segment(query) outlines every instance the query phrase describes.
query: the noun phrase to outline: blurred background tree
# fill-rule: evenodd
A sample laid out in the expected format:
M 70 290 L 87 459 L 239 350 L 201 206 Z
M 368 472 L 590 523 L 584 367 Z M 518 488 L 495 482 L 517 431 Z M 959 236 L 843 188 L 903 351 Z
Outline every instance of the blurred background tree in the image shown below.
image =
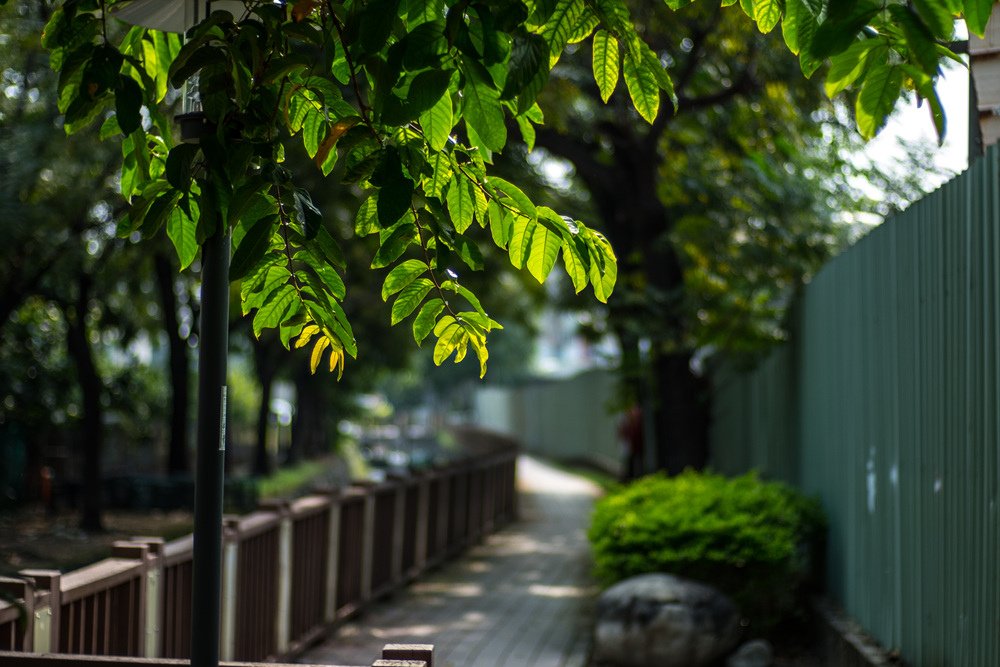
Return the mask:
M 619 281 L 614 298 L 605 306 L 570 300 L 592 313 L 593 335 L 613 334 L 621 350 L 622 403 L 640 402 L 646 410 L 647 442 L 656 442 L 655 466 L 673 473 L 706 463 L 710 390 L 700 366 L 716 351 L 747 363 L 785 335 L 782 325 L 792 293 L 830 257 L 860 233 L 859 220 L 871 221 L 917 196 L 924 167 L 915 159 L 907 182 L 891 182 L 861 156 L 863 144 L 846 111 L 826 98 L 820 74 L 805 80 L 795 58 L 784 49 L 779 31 L 763 36 L 738 12 L 727 11 L 712 3 L 696 3 L 673 13 L 648 3 L 632 2 L 631 9 L 642 34 L 673 73 L 678 99 L 677 113 L 662 113 L 651 126 L 641 121 L 620 86 L 605 105 L 590 74 L 592 51 L 583 45 L 559 63 L 539 100 L 547 123 L 537 128 L 537 150 L 513 168 L 533 167 L 541 182 L 562 181 L 560 209 L 574 210 L 607 234 L 619 257 Z

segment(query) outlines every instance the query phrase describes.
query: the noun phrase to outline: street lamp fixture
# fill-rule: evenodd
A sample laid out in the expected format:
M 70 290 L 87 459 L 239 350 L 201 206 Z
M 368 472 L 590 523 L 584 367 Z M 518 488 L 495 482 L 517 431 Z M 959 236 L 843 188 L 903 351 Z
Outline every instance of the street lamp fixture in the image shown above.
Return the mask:
M 246 4 L 241 0 L 134 0 L 130 2 L 116 5 L 112 11 L 115 17 L 127 23 L 165 32 L 185 34 L 189 30 L 216 11 L 227 11 L 238 18 L 247 13 Z M 182 110 L 175 118 L 180 128 L 181 140 L 187 143 L 198 143 L 205 130 L 206 122 L 200 99 L 198 75 L 194 74 L 185 84 L 181 92 Z

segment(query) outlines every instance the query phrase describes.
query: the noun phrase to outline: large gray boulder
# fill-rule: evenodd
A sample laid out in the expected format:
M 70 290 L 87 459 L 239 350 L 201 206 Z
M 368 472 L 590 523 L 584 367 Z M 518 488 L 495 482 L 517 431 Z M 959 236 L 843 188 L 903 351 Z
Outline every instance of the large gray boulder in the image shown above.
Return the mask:
M 701 667 L 716 664 L 734 649 L 739 639 L 739 612 L 730 599 L 710 586 L 667 574 L 646 574 L 624 580 L 603 592 L 598 600 L 594 637 L 594 658 L 597 663 L 628 667 Z

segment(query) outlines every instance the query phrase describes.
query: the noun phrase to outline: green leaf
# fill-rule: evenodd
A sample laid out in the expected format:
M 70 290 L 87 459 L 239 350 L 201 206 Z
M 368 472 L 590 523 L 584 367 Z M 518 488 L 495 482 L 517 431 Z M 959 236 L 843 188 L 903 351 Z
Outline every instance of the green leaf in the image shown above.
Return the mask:
M 901 93 L 903 78 L 901 69 L 897 66 L 890 66 L 882 62 L 873 62 L 867 72 L 855 105 L 855 110 L 858 127 L 863 137 L 870 139 L 883 127 Z
M 941 0 L 912 0 L 913 5 L 920 17 L 936 38 L 947 41 L 954 36 L 954 20 L 947 4 Z
M 964 14 L 969 32 L 983 38 L 985 34 L 986 27 L 991 15 L 992 10 L 995 0 L 964 0 Z
M 481 271 L 484 267 L 484 258 L 477 244 L 473 243 L 467 238 L 463 236 L 457 236 L 454 243 L 456 252 L 462 261 L 471 269 L 475 271 Z
M 447 194 L 447 206 L 450 217 L 455 228 L 461 235 L 473 224 L 475 208 L 474 197 L 472 190 L 473 186 L 471 182 L 460 173 L 456 173 L 449 184 Z
M 490 201 L 488 205 L 488 217 L 491 234 L 495 244 L 499 247 L 506 249 L 510 241 L 513 232 L 512 228 L 513 216 L 500 207 L 498 203 L 494 201 Z
M 453 125 L 453 111 L 451 95 L 445 94 L 428 110 L 420 114 L 419 121 L 431 150 L 442 151 L 447 144 Z
M 466 76 L 466 81 L 463 91 L 463 113 L 466 124 L 472 128 L 489 150 L 501 151 L 506 143 L 506 128 L 499 93 L 493 85 L 488 73 L 478 62 L 467 59 L 462 62 Z
M 531 105 L 544 85 L 549 73 L 549 47 L 544 38 L 534 34 L 519 32 L 514 35 L 509 67 L 501 98 L 507 100 L 519 97 L 519 105 Z
M 346 294 L 346 287 L 340 275 L 329 261 L 322 255 L 311 248 L 297 252 L 294 256 L 295 261 L 299 261 L 305 264 L 310 275 L 315 276 L 319 282 L 317 286 L 323 289 L 336 300 L 343 300 Z
M 479 313 L 485 315 L 485 311 L 480 301 L 468 288 L 453 280 L 447 280 L 441 284 L 441 289 L 452 291 L 461 296 Z
M 528 270 L 540 283 L 544 283 L 555 263 L 563 240 L 561 232 L 546 219 L 540 218 L 538 223 L 534 228 L 530 241 L 530 247 L 526 263 Z
M 199 147 L 195 144 L 180 143 L 173 147 L 167 156 L 165 166 L 165 175 L 169 183 L 176 189 L 182 192 L 188 192 L 191 186 L 192 170 L 193 162 L 199 152 Z
M 284 266 L 266 262 L 258 265 L 257 271 L 244 279 L 241 287 L 242 309 L 242 314 L 246 315 L 253 309 L 259 307 L 271 294 L 281 286 L 287 283 L 292 276 Z M 282 259 L 277 254 L 275 258 Z
M 326 121 L 322 113 L 314 109 L 309 109 L 305 117 L 302 129 L 303 134 L 302 138 L 305 149 L 310 158 L 315 157 L 326 133 Z
M 811 55 L 812 42 L 819 27 L 821 17 L 825 8 L 824 0 L 785 0 L 785 14 L 782 24 L 783 37 L 791 52 L 799 56 L 800 68 L 806 77 L 810 77 L 821 64 L 822 60 Z
M 549 51 L 550 59 L 548 65 L 550 69 L 555 64 L 570 39 L 574 36 L 581 21 L 585 19 L 587 13 L 585 4 L 583 0 L 558 0 L 557 4 L 541 30 L 541 35 L 549 45 Z
M 595 80 L 599 90 L 602 100 L 606 103 L 616 88 L 620 73 L 620 53 L 618 41 L 605 30 L 600 30 L 595 35 L 593 39 L 592 67 Z
M 587 245 L 590 257 L 590 269 L 589 273 L 590 283 L 594 289 L 594 295 L 601 303 L 606 303 L 615 287 L 615 283 L 618 278 L 618 264 L 607 240 L 598 233 L 588 230 Z
M 420 278 L 408 284 L 400 291 L 399 295 L 394 302 L 391 311 L 391 324 L 395 325 L 410 315 L 423 300 L 434 286 L 433 282 L 426 278 Z
M 935 49 L 934 37 L 921 20 L 919 16 L 908 7 L 897 5 L 889 6 L 889 11 L 895 23 L 901 27 L 906 38 L 906 49 L 923 71 L 932 76 L 938 72 L 938 55 Z
M 536 207 L 520 188 L 500 177 L 490 176 L 486 186 L 495 191 L 498 191 L 511 200 L 503 204 L 510 207 L 512 202 L 514 208 L 522 214 L 530 218 L 535 218 L 537 215 Z
M 365 236 L 379 232 L 381 228 L 378 223 L 377 206 L 377 194 L 368 197 L 359 207 L 355 219 L 355 233 L 361 236 Z
M 433 329 L 438 316 L 445 308 L 444 302 L 439 298 L 434 298 L 429 301 L 423 306 L 413 322 L 413 332 L 415 341 L 419 344 L 427 337 Z
M 371 264 L 371 268 L 381 268 L 389 265 L 396 261 L 411 244 L 417 241 L 417 227 L 412 223 L 403 223 L 398 226 L 381 244 Z
M 281 287 L 270 294 L 258 310 L 253 320 L 252 326 L 255 337 L 259 338 L 262 330 L 266 328 L 275 328 L 279 326 L 298 301 L 296 290 L 292 285 L 286 283 Z
M 660 102 L 660 89 L 655 75 L 644 63 L 635 59 L 629 51 L 625 53 L 623 71 L 625 82 L 634 105 L 641 117 L 652 125 L 657 115 Z
M 167 234 L 173 244 L 179 260 L 181 270 L 186 269 L 196 258 L 199 248 L 196 238 L 196 219 L 189 218 L 180 206 L 175 206 L 170 212 L 167 222 Z M 191 207 L 193 216 L 197 216 L 197 204 L 192 202 Z
M 888 45 L 880 40 L 870 39 L 856 42 L 843 52 L 832 57 L 831 64 L 824 84 L 826 94 L 831 98 L 849 87 L 855 82 L 865 69 L 869 55 L 876 47 L 878 51 L 872 59 L 876 61 L 884 60 L 888 54 Z
M 420 73 L 412 80 L 404 99 L 392 93 L 386 96 L 381 118 L 383 123 L 398 126 L 416 119 L 422 114 L 433 108 L 446 94 L 452 77 L 452 70 L 433 70 Z
M 435 334 L 438 335 L 438 340 L 435 346 L 433 354 L 433 360 L 436 365 L 440 365 L 452 355 L 459 346 L 466 333 L 459 323 L 448 315 L 440 320 L 435 328 Z M 441 324 L 450 318 L 452 320 L 442 327 Z
M 311 240 L 317 235 L 322 226 L 322 214 L 313 202 L 311 197 L 305 189 L 296 188 L 294 191 L 294 208 L 296 215 L 296 219 L 299 223 L 303 234 L 306 239 Z
M 842 7 L 837 7 L 844 10 L 835 16 L 828 16 L 819 26 L 810 45 L 810 56 L 822 59 L 845 50 L 857 39 L 861 30 L 881 9 L 881 5 L 868 0 L 858 0 Z
M 405 69 L 412 71 L 438 66 L 447 50 L 447 43 L 444 38 L 444 21 L 436 18 L 416 26 L 401 41 L 404 50 L 403 65 Z
M 413 183 L 404 175 L 398 151 L 391 147 L 384 151 L 383 156 L 372 177 L 372 182 L 380 187 L 377 197 L 377 211 L 379 224 L 384 228 L 390 227 L 397 221 L 410 209 L 414 187 Z
M 588 272 L 589 266 L 587 262 L 586 246 L 583 246 L 583 252 L 581 252 L 580 244 L 574 240 L 565 240 L 562 246 L 562 256 L 565 269 L 574 287 L 575 293 L 579 294 L 586 286 L 588 281 Z
M 519 215 L 514 217 L 510 242 L 508 248 L 509 255 L 512 265 L 519 269 L 523 267 L 526 258 L 530 247 L 532 235 L 537 224 L 535 220 Z
M 118 83 L 115 89 L 115 106 L 118 123 L 124 134 L 130 134 L 141 127 L 141 109 L 143 100 L 142 91 L 136 81 L 128 76 L 119 76 Z
M 388 297 L 398 292 L 412 282 L 429 268 L 425 262 L 415 259 L 410 259 L 393 268 L 387 276 L 384 282 L 381 294 L 383 301 L 387 301 Z
M 249 273 L 263 257 L 269 248 L 274 225 L 278 219 L 276 214 L 259 218 L 251 224 L 237 246 L 233 254 L 230 265 L 230 281 L 235 281 L 241 279 Z
M 453 171 L 450 157 L 446 153 L 438 152 L 431 155 L 429 161 L 432 171 L 431 176 L 425 181 L 424 188 L 424 193 L 428 196 L 440 199 L 444 193 L 445 189 L 452 180 Z
M 755 0 L 753 9 L 754 11 L 754 18 L 761 33 L 766 34 L 770 32 L 777 24 L 781 18 L 782 12 L 782 4 L 781 0 Z
M 534 127 L 528 119 L 523 115 L 517 115 L 515 119 L 525 144 L 529 153 L 534 149 L 536 138 L 536 132 Z

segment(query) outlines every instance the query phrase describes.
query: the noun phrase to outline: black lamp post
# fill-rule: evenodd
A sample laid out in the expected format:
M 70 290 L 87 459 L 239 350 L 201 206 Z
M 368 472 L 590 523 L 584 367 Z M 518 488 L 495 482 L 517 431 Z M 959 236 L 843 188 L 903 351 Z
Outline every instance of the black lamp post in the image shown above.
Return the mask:
M 195 667 L 216 667 L 219 662 L 221 601 L 222 523 L 227 387 L 226 383 L 228 344 L 230 233 L 224 224 L 219 227 L 202 245 L 202 268 L 199 361 L 193 560 L 192 623 L 191 665 Z M 162 31 L 184 33 L 216 10 L 225 10 L 239 16 L 246 11 L 244 3 L 237 0 L 134 0 L 115 8 L 115 16 L 128 23 Z M 184 141 L 197 142 L 202 120 L 196 80 L 187 83 L 183 92 L 183 113 L 177 117 Z

